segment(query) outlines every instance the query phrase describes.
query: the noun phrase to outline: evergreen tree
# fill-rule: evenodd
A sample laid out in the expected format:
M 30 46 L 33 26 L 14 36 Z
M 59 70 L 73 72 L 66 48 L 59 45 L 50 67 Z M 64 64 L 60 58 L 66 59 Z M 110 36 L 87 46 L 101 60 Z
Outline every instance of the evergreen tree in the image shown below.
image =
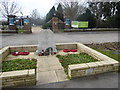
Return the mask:
M 89 8 L 94 15 L 95 15 L 96 21 L 96 27 L 99 27 L 101 21 L 102 15 L 102 10 L 103 2 L 88 2 Z
M 56 15 L 60 20 L 64 21 L 64 19 L 63 10 L 61 5 L 60 2 L 57 8 Z
M 109 25 L 110 27 L 115 28 L 120 28 L 120 1 L 116 3 L 116 12 L 114 16 L 108 18 L 106 21 Z
M 96 27 L 119 27 L 120 25 L 119 26 L 120 20 L 119 16 L 120 10 L 120 1 L 118 2 L 88 2 L 89 6 L 89 10 L 90 9 L 92 13 L 94 13 L 96 20 Z
M 55 13 L 55 7 L 53 6 L 50 10 L 46 16 L 46 21 L 47 23 L 50 19 L 51 20 Z
M 89 25 L 88 27 L 91 28 L 95 27 L 96 23 L 95 21 L 95 17 L 88 8 L 87 10 L 86 8 L 86 13 L 82 13 L 84 14 L 78 16 L 77 20 L 80 21 L 88 21 Z

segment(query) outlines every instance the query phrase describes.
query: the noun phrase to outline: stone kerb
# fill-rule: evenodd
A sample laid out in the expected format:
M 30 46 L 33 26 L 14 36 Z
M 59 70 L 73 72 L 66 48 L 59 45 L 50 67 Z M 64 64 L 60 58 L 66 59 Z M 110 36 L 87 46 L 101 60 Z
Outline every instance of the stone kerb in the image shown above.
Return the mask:
M 37 49 L 37 45 L 23 45 L 19 46 L 10 46 L 9 49 L 10 47 L 10 52 L 11 52 L 18 51 L 16 52 L 24 51 L 35 52 Z
M 56 46 L 57 50 L 70 49 L 77 49 L 77 43 L 56 43 Z
M 31 69 L 29 70 L 21 70 L 17 71 L 3 72 L 0 77 L 0 80 L 2 80 L 2 87 L 14 87 L 21 86 L 26 85 L 24 86 L 29 85 L 35 85 L 36 83 L 36 70 L 35 69 Z
M 118 71 L 119 62 L 109 57 L 94 50 L 80 43 L 78 43 L 77 46 L 78 50 L 80 50 L 82 52 L 86 53 L 91 56 L 97 59 L 99 61 L 95 62 L 87 63 L 83 64 L 79 64 L 69 65 L 68 68 L 68 74 L 70 78 L 80 77 L 84 76 L 93 75 L 106 72 L 114 71 Z
M 0 61 L 4 61 L 5 58 L 11 53 L 16 51 L 19 52 L 24 51 L 35 52 L 37 49 L 37 45 L 22 45 L 20 46 L 12 46 L 4 47 L 4 48 L 0 50 L 0 58 L 1 60 Z
M 0 50 L 0 58 L 1 60 L 0 61 L 2 61 L 8 56 L 10 52 L 9 47 L 4 47 L 4 48 Z

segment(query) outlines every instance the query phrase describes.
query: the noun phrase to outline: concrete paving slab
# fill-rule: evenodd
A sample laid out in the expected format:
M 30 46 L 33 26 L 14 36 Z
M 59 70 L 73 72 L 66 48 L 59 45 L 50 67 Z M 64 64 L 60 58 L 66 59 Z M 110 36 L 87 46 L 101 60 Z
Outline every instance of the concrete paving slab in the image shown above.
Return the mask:
M 58 79 L 58 81 L 64 81 L 68 80 L 67 76 L 63 70 L 58 70 L 54 71 L 56 72 Z
M 47 67 L 50 65 L 44 61 L 46 60 L 37 60 L 37 64 L 38 68 L 41 68 L 44 67 L 42 68 Z
M 57 57 L 51 57 L 53 58 L 49 58 L 46 60 L 50 66 L 59 65 L 60 65 L 59 61 Z
M 64 70 L 62 66 L 58 65 L 60 66 L 56 65 L 53 65 L 55 66 L 50 66 L 50 69 L 53 70 Z
M 41 68 L 37 68 L 36 72 L 37 70 L 37 73 L 41 72 L 50 71 L 52 70 L 48 67 L 44 67 L 44 69 L 42 66 Z
M 39 72 L 37 75 L 37 84 L 43 84 L 55 82 L 58 82 L 58 79 L 55 71 L 47 71 L 45 72 Z
M 37 70 L 37 74 L 38 82 L 37 84 L 42 84 L 55 82 L 62 81 L 66 81 L 67 80 L 67 76 L 66 76 L 63 68 L 58 59 L 55 55 L 51 56 L 43 56 L 39 57 L 37 66 L 38 66 Z M 55 71 L 56 70 L 58 71 Z M 53 78 L 55 79 L 52 79 Z

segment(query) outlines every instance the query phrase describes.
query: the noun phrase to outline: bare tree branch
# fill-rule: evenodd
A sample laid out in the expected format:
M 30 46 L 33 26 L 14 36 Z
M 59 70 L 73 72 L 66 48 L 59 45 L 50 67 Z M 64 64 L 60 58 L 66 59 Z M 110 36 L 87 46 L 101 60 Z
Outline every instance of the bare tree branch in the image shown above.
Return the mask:
M 79 0 L 56 0 L 56 3 L 60 3 L 62 5 L 64 13 L 66 17 L 72 19 L 70 20 L 75 20 L 78 16 L 78 15 L 82 14 L 85 10 L 86 9 L 84 5 L 85 3 L 86 2 L 82 2 Z M 82 4 L 81 5 L 81 3 L 82 3 Z
M 3 17 L 7 17 L 7 15 L 14 15 L 18 13 L 20 10 L 21 12 L 21 9 L 17 3 L 15 1 L 11 0 L 2 0 L 0 3 L 0 13 L 1 13 Z

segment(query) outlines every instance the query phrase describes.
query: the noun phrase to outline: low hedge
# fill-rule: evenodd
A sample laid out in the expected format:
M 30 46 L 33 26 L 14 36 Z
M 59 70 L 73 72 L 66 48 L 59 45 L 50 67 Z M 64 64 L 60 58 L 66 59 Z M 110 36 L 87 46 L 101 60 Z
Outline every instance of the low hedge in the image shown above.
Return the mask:
M 50 28 L 51 30 L 52 25 L 49 23 L 47 23 L 43 25 L 42 26 L 43 29 L 47 29 Z

